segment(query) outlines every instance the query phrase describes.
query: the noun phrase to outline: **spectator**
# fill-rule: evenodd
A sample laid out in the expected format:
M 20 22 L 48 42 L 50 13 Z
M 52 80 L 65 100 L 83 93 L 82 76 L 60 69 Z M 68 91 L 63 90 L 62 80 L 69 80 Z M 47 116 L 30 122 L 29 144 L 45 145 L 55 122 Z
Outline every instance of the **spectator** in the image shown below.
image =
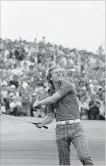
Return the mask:
M 97 120 L 99 119 L 100 109 L 99 111 L 100 103 L 97 99 L 96 101 L 96 96 L 95 95 L 93 96 L 92 97 L 89 103 L 89 110 L 88 115 L 88 119 L 92 119 Z
M 22 109 L 21 102 L 17 100 L 19 99 L 15 96 L 14 95 L 12 99 L 14 100 L 11 102 L 10 103 L 10 114 L 15 116 L 19 116 L 21 113 L 21 107 Z
M 88 119 L 88 114 L 89 106 L 86 100 L 85 101 L 85 96 L 82 96 L 80 99 L 79 103 L 80 111 L 80 115 L 81 119 Z
M 9 85 L 14 85 L 17 89 L 19 85 L 18 79 L 18 76 L 14 75 L 13 78 L 14 79 L 9 82 Z
M 23 92 L 22 96 L 21 97 L 22 109 L 25 115 L 30 116 L 31 116 L 30 107 L 30 106 L 32 102 L 32 98 L 30 93 L 26 88 Z
M 31 117 L 36 116 L 35 113 L 36 115 L 36 111 L 33 109 L 33 105 L 36 99 L 37 95 L 35 92 L 33 92 L 32 97 L 32 101 L 30 105 L 31 116 L 33 116 Z

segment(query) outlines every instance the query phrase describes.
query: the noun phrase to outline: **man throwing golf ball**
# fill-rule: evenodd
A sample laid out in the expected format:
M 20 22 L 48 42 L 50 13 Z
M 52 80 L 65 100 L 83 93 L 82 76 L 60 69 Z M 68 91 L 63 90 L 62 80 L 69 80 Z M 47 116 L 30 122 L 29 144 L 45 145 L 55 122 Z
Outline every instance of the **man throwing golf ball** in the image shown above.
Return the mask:
M 57 66 L 56 66 L 49 69 L 47 79 L 50 86 L 49 95 L 49 97 L 45 98 L 46 99 L 40 101 L 36 101 L 32 107 L 36 108 L 42 105 L 47 105 L 48 114 L 47 115 L 42 121 L 37 124 L 38 129 L 43 127 L 43 126 L 48 124 L 52 122 L 54 118 L 55 111 L 56 109 L 56 143 L 58 148 L 59 164 L 60 165 L 70 165 L 70 148 L 71 142 L 75 147 L 77 151 L 78 155 L 78 156 L 83 165 L 94 165 L 91 157 L 89 154 L 89 152 L 87 140 L 84 134 L 84 133 L 80 120 L 79 107 L 77 101 L 76 94 L 74 88 L 71 83 L 67 81 L 61 68 Z

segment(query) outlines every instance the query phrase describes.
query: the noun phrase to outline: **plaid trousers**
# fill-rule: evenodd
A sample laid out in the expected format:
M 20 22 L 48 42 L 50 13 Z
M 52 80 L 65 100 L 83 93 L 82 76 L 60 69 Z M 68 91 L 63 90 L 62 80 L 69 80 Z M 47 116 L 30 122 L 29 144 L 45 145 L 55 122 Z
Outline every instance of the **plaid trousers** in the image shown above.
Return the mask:
M 81 161 L 83 165 L 94 165 L 93 162 L 92 158 L 90 157 L 89 152 L 87 140 L 84 134 L 84 133 L 81 123 L 76 123 L 72 124 L 57 124 L 56 127 L 56 142 L 58 149 L 59 161 L 59 165 L 71 165 L 70 160 L 70 147 L 71 143 L 73 144 L 77 151 L 78 157 L 80 161 Z

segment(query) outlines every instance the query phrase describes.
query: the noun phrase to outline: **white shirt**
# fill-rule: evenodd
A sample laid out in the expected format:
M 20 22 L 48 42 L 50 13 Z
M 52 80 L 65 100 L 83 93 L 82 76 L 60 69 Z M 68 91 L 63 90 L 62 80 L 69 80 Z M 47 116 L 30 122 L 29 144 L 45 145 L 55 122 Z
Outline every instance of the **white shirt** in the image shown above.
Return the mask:
M 8 95 L 8 91 L 7 90 L 3 90 L 1 93 L 1 95 L 3 98 L 7 98 Z
M 17 101 L 18 102 L 15 102 L 14 101 L 10 103 L 10 108 L 12 109 L 16 107 L 16 106 L 20 106 L 21 108 L 21 102 Z

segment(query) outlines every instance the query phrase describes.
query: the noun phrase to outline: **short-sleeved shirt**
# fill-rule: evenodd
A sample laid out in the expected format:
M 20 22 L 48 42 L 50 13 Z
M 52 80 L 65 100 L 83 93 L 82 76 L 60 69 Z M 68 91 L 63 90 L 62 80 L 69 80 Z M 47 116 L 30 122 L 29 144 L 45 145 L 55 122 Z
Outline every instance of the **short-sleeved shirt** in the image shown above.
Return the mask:
M 56 121 L 62 121 L 69 120 L 80 119 L 79 107 L 78 105 L 77 98 L 76 94 L 75 89 L 72 84 L 68 81 L 63 81 L 60 86 L 60 88 L 56 91 L 54 92 L 57 92 L 62 96 L 61 99 L 58 100 L 54 105 L 53 107 L 53 104 L 48 105 L 48 112 L 53 112 L 55 106 L 56 110 Z

